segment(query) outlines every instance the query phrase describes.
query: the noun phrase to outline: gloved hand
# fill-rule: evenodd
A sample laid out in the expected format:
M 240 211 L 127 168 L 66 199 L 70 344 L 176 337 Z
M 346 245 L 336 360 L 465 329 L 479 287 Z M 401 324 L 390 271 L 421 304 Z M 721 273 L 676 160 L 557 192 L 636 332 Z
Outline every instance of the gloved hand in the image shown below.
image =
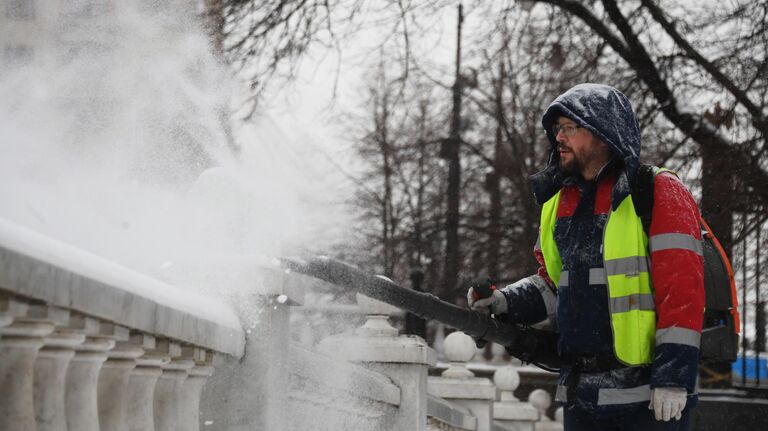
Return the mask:
M 676 420 L 680 420 L 687 401 L 687 391 L 685 388 L 673 387 L 662 387 L 653 389 L 651 393 L 651 400 L 648 408 L 654 410 L 655 419 L 658 420 L 668 421 L 673 418 Z
M 503 293 L 496 289 L 495 285 L 491 279 L 485 278 L 473 282 L 467 293 L 467 299 L 469 307 L 475 310 L 488 312 L 497 315 L 506 313 L 507 309 L 507 303 L 506 298 Z

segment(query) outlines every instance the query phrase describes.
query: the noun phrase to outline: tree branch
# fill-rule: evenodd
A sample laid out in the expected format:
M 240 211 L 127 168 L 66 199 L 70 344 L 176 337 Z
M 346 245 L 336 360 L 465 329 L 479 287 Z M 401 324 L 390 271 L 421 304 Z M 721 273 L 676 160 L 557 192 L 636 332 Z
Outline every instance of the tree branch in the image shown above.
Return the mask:
M 662 27 L 665 31 L 684 52 L 712 76 L 716 81 L 730 92 L 738 102 L 742 104 L 752 116 L 753 123 L 764 136 L 768 136 L 768 124 L 767 124 L 761 108 L 756 105 L 742 89 L 741 89 L 718 68 L 713 63 L 709 61 L 700 53 L 685 39 L 680 34 L 676 29 L 674 25 L 667 20 L 662 10 L 655 4 L 653 0 L 641 0 L 644 7 L 649 11 L 651 15 Z
M 758 199 L 764 204 L 768 204 L 768 174 L 756 161 L 752 160 L 751 154 L 741 151 L 733 146 L 714 129 L 703 122 L 701 117 L 689 112 L 682 112 L 675 102 L 674 96 L 667 83 L 661 76 L 653 61 L 626 19 L 622 14 L 615 0 L 603 0 L 604 7 L 610 18 L 622 35 L 626 43 L 617 40 L 616 36 L 598 19 L 580 3 L 572 0 L 537 0 L 537 2 L 555 5 L 581 18 L 592 30 L 605 39 L 611 46 L 635 71 L 652 92 L 666 118 L 684 133 L 688 135 L 701 146 L 708 146 L 733 162 L 733 166 L 740 166 L 746 169 L 740 177 L 754 191 L 753 197 Z

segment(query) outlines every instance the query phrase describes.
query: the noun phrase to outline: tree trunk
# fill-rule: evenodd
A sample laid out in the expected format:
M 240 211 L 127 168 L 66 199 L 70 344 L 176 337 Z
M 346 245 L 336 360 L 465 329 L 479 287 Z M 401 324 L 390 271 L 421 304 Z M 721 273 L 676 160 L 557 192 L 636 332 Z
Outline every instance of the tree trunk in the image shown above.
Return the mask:
M 734 172 L 733 161 L 711 146 L 704 143 L 701 147 L 702 169 L 701 181 L 702 193 L 701 205 L 702 215 L 713 230 L 730 259 L 732 255 L 733 239 L 733 205 L 732 198 L 735 184 L 732 172 Z
M 504 111 L 503 98 L 503 80 L 505 73 L 503 58 L 499 63 L 499 76 L 496 84 L 495 93 L 496 128 L 494 149 L 493 170 L 486 176 L 486 188 L 490 198 L 490 205 L 488 217 L 488 238 L 487 247 L 488 259 L 487 268 L 488 276 L 494 280 L 498 280 L 500 264 L 501 232 L 502 197 L 500 188 L 502 156 Z
M 460 150 L 461 97 L 462 85 L 460 72 L 461 58 L 461 28 L 463 19 L 461 3 L 459 9 L 457 41 L 455 82 L 453 88 L 453 105 L 450 137 L 446 142 L 446 148 L 445 155 L 449 164 L 447 193 L 446 230 L 446 243 L 445 262 L 441 292 L 437 295 L 445 299 L 452 300 L 457 283 L 461 262 L 459 230 L 460 216 L 460 195 L 461 179 Z
M 389 277 L 393 277 L 394 267 L 394 257 L 395 253 L 394 249 L 393 232 L 394 228 L 393 224 L 392 181 L 392 172 L 391 147 L 388 141 L 388 120 L 389 118 L 388 93 L 385 93 L 381 101 L 380 115 L 377 119 L 377 131 L 376 138 L 378 141 L 382 158 L 383 180 L 384 195 L 382 205 L 382 232 L 383 252 L 384 274 Z
M 732 199 L 735 182 L 733 176 L 733 161 L 706 143 L 701 142 L 702 171 L 701 179 L 702 195 L 701 205 L 703 217 L 713 230 L 728 256 L 732 257 L 733 237 L 733 204 Z M 701 387 L 717 388 L 730 387 L 732 379 L 730 362 L 718 362 L 702 365 L 700 372 Z

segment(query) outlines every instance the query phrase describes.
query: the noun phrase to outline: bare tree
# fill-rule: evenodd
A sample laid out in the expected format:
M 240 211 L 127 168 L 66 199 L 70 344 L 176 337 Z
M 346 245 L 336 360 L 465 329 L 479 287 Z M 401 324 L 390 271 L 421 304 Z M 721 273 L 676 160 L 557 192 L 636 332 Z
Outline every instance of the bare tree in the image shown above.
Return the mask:
M 439 289 L 436 277 L 442 267 L 439 250 L 443 243 L 442 216 L 444 179 L 440 175 L 438 130 L 444 127 L 444 122 L 434 115 L 439 105 L 431 101 L 429 90 L 417 83 L 408 86 L 405 91 L 397 79 L 388 81 L 385 67 L 379 66 L 369 87 L 368 114 L 363 116 L 363 127 L 353 126 L 353 134 L 360 137 L 356 143 L 364 168 L 358 180 L 359 190 L 355 205 L 360 216 L 360 231 L 365 233 L 361 254 L 367 256 L 362 263 L 395 279 L 405 280 L 413 266 L 427 266 L 427 288 Z
M 459 238 L 462 254 L 455 280 L 483 270 L 510 279 L 530 270 L 529 246 L 535 241 L 538 211 L 531 197 L 526 177 L 543 166 L 548 147 L 538 121 L 548 102 L 577 82 L 609 82 L 626 93 L 633 102 L 644 136 L 644 160 L 686 172 L 701 200 L 702 211 L 727 250 L 752 238 L 768 217 L 768 148 L 766 144 L 768 93 L 768 3 L 745 0 L 700 2 L 694 5 L 666 0 L 542 0 L 489 2 L 466 0 L 466 15 L 483 19 L 467 19 L 466 64 L 478 69 L 478 87 L 465 93 L 462 124 Z M 344 48 L 344 40 L 370 23 L 391 29 L 381 37 L 398 51 L 387 103 L 386 140 L 367 139 L 371 168 L 364 195 L 377 198 L 369 216 L 377 221 L 376 236 L 390 251 L 378 257 L 395 277 L 416 260 L 430 261 L 426 282 L 436 289 L 435 279 L 446 271 L 439 256 L 445 245 L 445 214 L 438 209 L 445 204 L 446 168 L 437 164 L 437 137 L 446 137 L 448 129 L 451 71 L 413 50 L 420 37 L 440 30 L 436 12 L 455 8 L 455 1 L 435 0 L 370 2 L 282 0 L 269 1 L 221 0 L 224 19 L 211 27 L 222 29 L 222 45 L 227 57 L 249 81 L 257 98 L 272 79 L 291 76 L 312 49 L 333 53 Z M 759 289 L 753 275 L 750 282 L 756 298 Z M 744 224 L 735 230 L 734 216 Z M 381 202 L 392 202 L 389 210 Z
M 431 0 L 408 2 L 401 0 L 372 1 L 367 0 L 207 0 L 209 7 L 209 27 L 214 34 L 215 44 L 219 43 L 226 58 L 249 85 L 252 92 L 250 100 L 253 112 L 271 85 L 279 85 L 292 81 L 306 56 L 311 55 L 323 57 L 329 54 L 334 55 L 339 69 L 342 50 L 348 41 L 365 30 L 375 28 L 382 30 L 381 47 L 396 38 L 402 54 L 400 75 L 405 78 L 409 74 L 410 38 L 412 33 L 419 33 L 420 27 L 414 24 L 414 10 L 430 16 L 432 10 L 444 7 L 443 1 Z

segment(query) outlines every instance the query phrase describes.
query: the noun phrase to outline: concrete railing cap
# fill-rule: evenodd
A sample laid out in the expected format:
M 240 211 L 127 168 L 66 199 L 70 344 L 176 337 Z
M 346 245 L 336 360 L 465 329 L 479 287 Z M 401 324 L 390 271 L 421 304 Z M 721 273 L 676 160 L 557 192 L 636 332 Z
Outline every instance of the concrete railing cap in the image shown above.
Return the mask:
M 219 299 L 205 296 L 165 283 L 73 246 L 64 243 L 0 218 L 0 289 L 22 296 L 42 301 L 52 306 L 73 310 L 136 330 L 196 345 L 236 356 L 242 356 L 245 339 L 239 320 L 233 310 Z

